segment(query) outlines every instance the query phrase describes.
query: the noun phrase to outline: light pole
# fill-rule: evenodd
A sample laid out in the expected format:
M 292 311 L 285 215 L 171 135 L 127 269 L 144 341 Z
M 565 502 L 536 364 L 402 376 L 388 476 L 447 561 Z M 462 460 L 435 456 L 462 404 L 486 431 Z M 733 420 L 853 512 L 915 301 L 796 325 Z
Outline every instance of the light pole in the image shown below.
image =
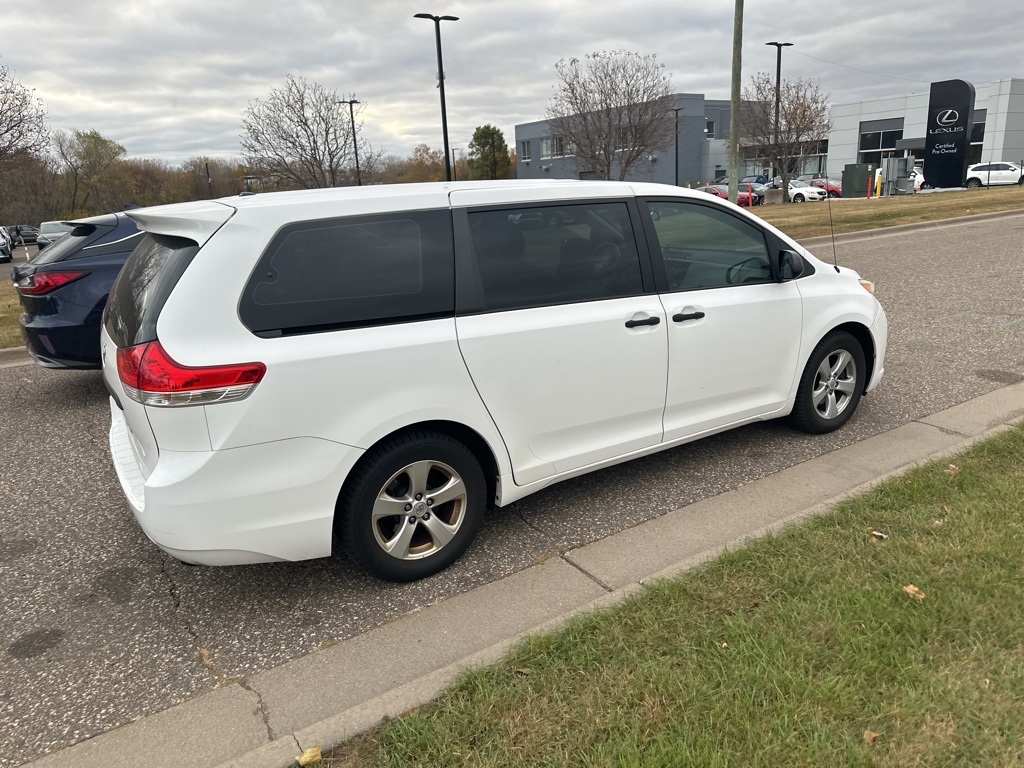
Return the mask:
M 774 141 L 778 153 L 780 124 L 781 64 L 782 48 L 792 46 L 792 42 L 777 42 L 774 41 L 765 43 L 766 46 L 775 46 L 777 49 L 777 67 L 776 76 L 775 99 L 774 132 Z M 788 198 L 788 189 L 785 195 Z M 779 168 L 780 175 L 782 169 Z
M 675 116 L 675 146 L 674 153 L 675 175 L 675 185 L 679 187 L 678 145 L 678 129 L 679 131 L 678 115 L 680 111 L 684 111 L 684 108 L 670 108 L 669 111 L 673 112 Z
M 361 186 L 361 179 L 358 154 L 356 127 L 354 121 L 354 105 L 362 102 L 355 99 L 336 101 L 335 104 L 349 104 L 350 119 L 353 141 L 353 149 L 354 153 L 357 182 L 357 186 Z
M 428 19 L 434 21 L 436 42 L 438 74 L 438 79 L 440 94 L 442 127 L 445 159 L 446 181 L 452 181 L 452 175 L 449 148 L 446 112 L 444 81 L 440 28 L 440 21 L 457 21 L 458 17 L 446 15 L 440 16 L 424 13 L 418 13 L 413 17 Z

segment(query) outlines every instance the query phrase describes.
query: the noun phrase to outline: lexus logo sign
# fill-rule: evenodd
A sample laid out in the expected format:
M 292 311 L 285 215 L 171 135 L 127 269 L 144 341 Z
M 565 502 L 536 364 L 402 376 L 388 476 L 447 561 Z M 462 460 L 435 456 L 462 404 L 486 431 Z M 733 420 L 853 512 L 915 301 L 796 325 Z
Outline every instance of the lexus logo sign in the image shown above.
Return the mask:
M 936 117 L 937 124 L 942 127 L 947 127 L 955 124 L 959 119 L 959 115 L 957 111 L 952 109 L 947 109 L 940 112 Z

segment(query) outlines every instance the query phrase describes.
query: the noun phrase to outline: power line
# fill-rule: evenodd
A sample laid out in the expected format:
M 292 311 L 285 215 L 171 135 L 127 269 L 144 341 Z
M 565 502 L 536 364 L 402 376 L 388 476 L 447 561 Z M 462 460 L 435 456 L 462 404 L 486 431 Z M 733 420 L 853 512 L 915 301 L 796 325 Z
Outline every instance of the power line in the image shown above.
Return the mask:
M 843 68 L 875 76 L 916 83 L 925 83 L 928 81 L 906 78 L 869 71 L 831 61 L 804 53 L 796 48 L 791 52 L 809 58 Z

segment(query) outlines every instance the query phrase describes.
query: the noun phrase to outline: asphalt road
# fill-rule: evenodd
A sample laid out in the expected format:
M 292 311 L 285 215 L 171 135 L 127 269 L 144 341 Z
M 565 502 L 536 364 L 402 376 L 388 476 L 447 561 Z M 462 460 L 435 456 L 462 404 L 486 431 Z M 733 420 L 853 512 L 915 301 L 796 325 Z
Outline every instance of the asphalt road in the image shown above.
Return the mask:
M 99 372 L 48 371 L 32 366 L 0 368 L 0 627 L 0 766 L 11 766 L 174 705 L 223 683 L 281 664 L 424 606 L 473 588 L 694 501 L 703 499 L 1024 378 L 1024 217 L 1020 216 L 841 243 L 838 260 L 874 280 L 890 319 L 890 344 L 884 381 L 841 432 L 816 438 L 793 432 L 780 423 L 754 425 L 564 483 L 493 514 L 468 555 L 444 573 L 411 585 L 390 585 L 371 580 L 344 559 L 214 569 L 187 567 L 160 553 L 141 533 L 123 500 L 107 454 L 108 404 Z M 380 658 L 381 676 L 402 659 Z

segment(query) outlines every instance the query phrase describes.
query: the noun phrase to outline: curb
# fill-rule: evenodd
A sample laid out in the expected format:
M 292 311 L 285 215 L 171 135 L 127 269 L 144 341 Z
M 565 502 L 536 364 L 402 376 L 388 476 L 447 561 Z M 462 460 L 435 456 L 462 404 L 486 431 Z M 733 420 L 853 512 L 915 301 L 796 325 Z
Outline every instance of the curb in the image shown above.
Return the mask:
M 34 362 L 29 355 L 25 346 L 0 349 L 0 368 L 12 367 L 31 364 Z

